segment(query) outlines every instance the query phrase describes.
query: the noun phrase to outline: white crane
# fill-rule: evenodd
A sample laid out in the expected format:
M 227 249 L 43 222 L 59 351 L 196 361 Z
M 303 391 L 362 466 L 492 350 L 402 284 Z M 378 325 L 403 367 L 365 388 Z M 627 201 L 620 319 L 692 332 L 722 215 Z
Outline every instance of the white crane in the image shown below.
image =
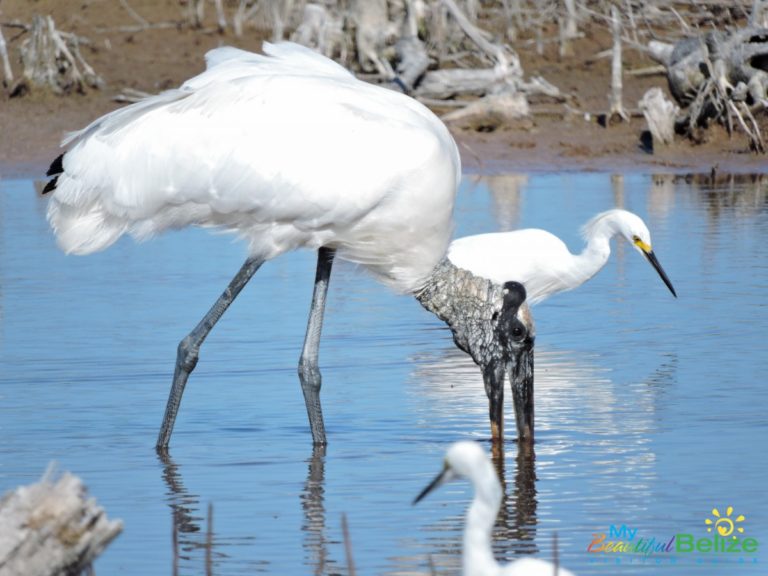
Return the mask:
M 495 469 L 481 446 L 473 441 L 461 441 L 451 445 L 446 454 L 443 470 L 414 500 L 414 504 L 420 501 L 430 492 L 444 483 L 456 478 L 468 478 L 475 489 L 475 495 L 467 513 L 463 538 L 462 566 L 464 576 L 574 576 L 572 572 L 543 560 L 532 558 L 523 558 L 502 566 L 494 558 L 491 543 L 492 530 L 502 502 L 502 488 Z
M 224 47 L 206 54 L 207 70 L 180 86 L 103 116 L 64 140 L 65 152 L 52 163 L 44 193 L 51 193 L 47 215 L 63 251 L 82 255 L 105 249 L 126 233 L 141 241 L 169 229 L 195 225 L 231 231 L 248 241 L 248 258 L 211 309 L 179 345 L 172 387 L 157 444 L 159 449 L 167 448 L 186 382 L 197 362 L 200 347 L 213 326 L 263 263 L 295 248 L 318 250 L 316 281 L 299 371 L 314 443 L 326 444 L 319 394 L 321 382 L 318 353 L 325 301 L 334 255 L 360 264 L 393 288 L 411 294 L 450 326 L 456 343 L 481 367 L 488 396 L 493 437 L 500 439 L 503 431 L 503 382 L 507 373 L 512 384 L 519 437 L 533 439 L 532 321 L 525 305 L 525 289 L 515 282 L 493 282 L 456 267 L 445 257 L 451 232 L 453 204 L 461 172 L 456 144 L 444 125 L 430 110 L 405 95 L 361 82 L 336 63 L 296 44 L 264 44 L 264 56 Z
M 449 247 L 448 258 L 456 266 L 470 271 L 474 274 L 498 282 L 502 279 L 514 279 L 525 286 L 528 304 L 535 304 L 558 292 L 574 289 L 593 277 L 606 263 L 610 255 L 610 240 L 617 235 L 626 239 L 652 265 L 675 298 L 676 292 L 652 250 L 650 232 L 641 218 L 630 212 L 619 209 L 612 209 L 596 215 L 581 230 L 587 245 L 579 255 L 572 254 L 560 239 L 547 231 L 536 229 L 528 229 L 471 236 L 455 240 Z M 486 258 L 478 259 L 476 254 L 485 254 Z

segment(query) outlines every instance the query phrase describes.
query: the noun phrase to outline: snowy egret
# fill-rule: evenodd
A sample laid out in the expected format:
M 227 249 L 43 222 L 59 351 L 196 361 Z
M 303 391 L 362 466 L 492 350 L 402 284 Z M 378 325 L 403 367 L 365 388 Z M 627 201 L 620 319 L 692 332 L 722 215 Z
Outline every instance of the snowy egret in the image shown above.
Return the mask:
M 653 252 L 649 230 L 641 218 L 630 212 L 619 209 L 612 209 L 596 215 L 582 228 L 582 234 L 587 243 L 586 248 L 578 255 L 572 254 L 560 239 L 547 231 L 536 229 L 527 229 L 508 232 L 484 234 L 457 239 L 449 247 L 448 258 L 454 265 L 495 282 L 505 279 L 513 279 L 525 285 L 528 304 L 537 303 L 558 292 L 574 289 L 593 277 L 606 263 L 610 254 L 610 240 L 617 235 L 624 237 L 646 258 L 675 297 L 676 293 L 670 281 Z M 487 255 L 482 260 L 475 256 L 479 253 Z
M 334 256 L 358 263 L 398 291 L 414 294 L 423 306 L 449 324 L 457 345 L 481 367 L 488 396 L 493 437 L 502 438 L 503 385 L 506 374 L 511 381 L 520 438 L 533 439 L 533 328 L 522 285 L 512 282 L 494 283 L 457 268 L 445 258 L 452 229 L 453 204 L 461 173 L 457 146 L 441 120 L 411 97 L 360 81 L 338 64 L 296 44 L 265 44 L 263 56 L 228 47 L 211 50 L 206 56 L 207 70 L 180 86 L 103 116 L 64 140 L 65 152 L 52 163 L 44 193 L 52 193 L 47 214 L 60 246 L 68 253 L 86 254 L 105 249 L 125 233 L 141 241 L 164 231 L 191 225 L 214 227 L 233 232 L 249 242 L 248 258 L 208 313 L 179 344 L 173 382 L 157 444 L 159 449 L 167 448 L 186 383 L 198 360 L 200 347 L 217 321 L 263 263 L 295 248 L 318 250 L 316 281 L 299 371 L 314 444 L 326 444 L 319 394 L 321 383 L 318 354 L 326 295 Z
M 466 478 L 470 480 L 475 490 L 475 496 L 467 512 L 463 540 L 463 551 L 462 560 L 464 576 L 573 576 L 572 572 L 543 560 L 532 558 L 524 558 L 502 566 L 494 558 L 491 543 L 491 533 L 502 502 L 502 488 L 495 469 L 484 451 L 479 444 L 473 441 L 461 441 L 451 445 L 446 454 L 443 471 L 414 499 L 414 504 L 420 501 L 430 492 L 444 483 L 455 478 Z

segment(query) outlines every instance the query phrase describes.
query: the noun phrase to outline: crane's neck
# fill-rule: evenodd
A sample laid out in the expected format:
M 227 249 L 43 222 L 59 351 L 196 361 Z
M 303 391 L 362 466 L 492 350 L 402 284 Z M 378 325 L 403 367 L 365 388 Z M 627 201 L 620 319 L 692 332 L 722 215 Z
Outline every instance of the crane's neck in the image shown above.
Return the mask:
M 460 349 L 471 355 L 474 361 L 481 366 L 486 365 L 491 358 L 500 355 L 499 344 L 495 337 L 491 319 L 497 317 L 503 306 L 503 288 L 488 280 L 474 275 L 468 271 L 460 269 L 444 258 L 435 268 L 431 276 L 420 291 L 414 295 L 424 308 L 435 314 L 450 327 L 456 344 Z
M 501 568 L 494 558 L 492 550 L 492 531 L 502 500 L 502 490 L 493 466 L 488 461 L 486 466 L 480 466 L 474 469 L 472 481 L 475 489 L 475 497 L 467 512 L 463 542 L 463 576 L 487 576 L 500 573 Z

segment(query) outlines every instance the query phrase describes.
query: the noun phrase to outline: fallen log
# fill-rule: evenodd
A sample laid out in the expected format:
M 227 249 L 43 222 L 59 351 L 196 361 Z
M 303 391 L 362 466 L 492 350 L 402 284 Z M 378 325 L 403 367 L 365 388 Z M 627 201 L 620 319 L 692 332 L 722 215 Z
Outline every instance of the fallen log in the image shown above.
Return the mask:
M 4 576 L 73 576 L 90 569 L 94 560 L 122 530 L 122 521 L 108 519 L 105 512 L 92 498 L 88 498 L 85 486 L 80 479 L 69 473 L 62 474 L 56 481 L 52 480 L 51 473 L 47 472 L 41 481 L 35 484 L 20 487 L 4 495 L 0 500 L 0 573 Z
M 530 117 L 530 111 L 526 97 L 521 92 L 506 92 L 497 94 L 490 94 L 478 100 L 472 102 L 463 108 L 458 110 L 452 111 L 442 116 L 442 120 L 448 123 L 456 123 L 473 126 L 476 130 L 485 131 L 493 130 L 501 126 Z

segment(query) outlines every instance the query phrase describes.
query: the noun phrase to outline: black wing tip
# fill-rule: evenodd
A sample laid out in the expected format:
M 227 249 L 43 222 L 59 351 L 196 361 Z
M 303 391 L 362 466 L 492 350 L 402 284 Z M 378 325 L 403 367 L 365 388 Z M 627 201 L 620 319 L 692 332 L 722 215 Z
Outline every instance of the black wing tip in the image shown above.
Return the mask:
M 53 176 L 53 177 L 42 190 L 43 195 L 51 192 L 56 189 L 58 178 L 64 171 L 63 163 L 64 153 L 62 153 L 53 161 L 46 172 L 46 176 Z
M 44 188 L 43 187 L 42 194 L 44 195 L 55 190 L 59 176 L 60 175 L 56 175 L 48 182 Z
M 63 161 L 64 153 L 62 153 L 52 162 L 46 173 L 46 176 L 55 176 L 64 172 Z

